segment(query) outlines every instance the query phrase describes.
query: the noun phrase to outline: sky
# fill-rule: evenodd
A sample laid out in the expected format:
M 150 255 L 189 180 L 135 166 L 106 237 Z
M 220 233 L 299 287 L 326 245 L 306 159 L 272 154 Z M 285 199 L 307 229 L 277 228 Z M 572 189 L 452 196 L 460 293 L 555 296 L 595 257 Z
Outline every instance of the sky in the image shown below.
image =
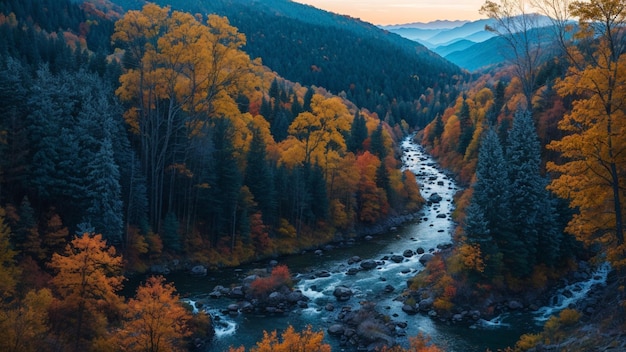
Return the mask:
M 358 18 L 364 21 L 379 25 L 403 24 L 414 22 L 427 22 L 435 20 L 474 20 L 485 17 L 479 14 L 480 7 L 484 4 L 485 0 L 293 0 L 297 2 L 310 5 L 325 10 Z

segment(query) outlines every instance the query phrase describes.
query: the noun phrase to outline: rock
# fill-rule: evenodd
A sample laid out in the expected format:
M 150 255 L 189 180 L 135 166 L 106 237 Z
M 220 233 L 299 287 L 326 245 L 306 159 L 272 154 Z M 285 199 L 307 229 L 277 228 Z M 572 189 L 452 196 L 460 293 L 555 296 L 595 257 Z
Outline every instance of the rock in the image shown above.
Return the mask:
M 404 257 L 399 255 L 392 255 L 390 258 L 390 260 L 396 263 L 401 263 L 404 259 Z
M 436 217 L 436 218 L 440 218 L 444 219 L 446 218 L 446 214 L 440 213 L 442 214 L 438 214 Z
M 367 241 L 371 241 L 373 238 L 372 236 L 368 235 L 363 238 Z
M 245 296 L 244 291 L 242 286 L 236 286 L 230 290 L 229 296 L 232 298 L 242 298 Z
M 463 315 L 461 314 L 454 314 L 452 317 L 452 321 L 455 322 L 461 322 L 463 319 Z
M 361 262 L 360 265 L 363 269 L 367 270 L 374 269 L 377 265 L 376 261 L 369 259 Z
M 353 291 L 349 288 L 345 286 L 337 286 L 333 292 L 333 294 L 337 299 L 339 301 L 345 301 L 349 300 L 352 296 L 353 295 Z
M 332 303 L 328 303 L 327 305 L 326 303 L 325 310 L 328 311 L 334 311 L 335 308 L 333 304 Z
M 324 270 L 325 271 L 322 271 L 315 273 L 315 277 L 320 278 L 326 277 L 330 277 L 332 275 L 329 272 Z
M 424 298 L 426 299 L 422 299 L 418 304 L 419 310 L 422 311 L 428 311 L 432 309 L 434 301 L 433 298 Z
M 408 249 L 403 252 L 403 256 L 408 258 L 413 256 L 416 254 L 410 249 Z
M 193 275 L 199 276 L 203 276 L 207 275 L 207 268 L 202 265 L 197 265 L 193 267 L 192 266 L 191 273 Z
M 384 292 L 389 293 L 393 292 L 395 289 L 394 287 L 390 285 L 386 285 L 384 289 Z
M 401 271 L 402 274 L 407 274 L 411 272 L 411 269 L 409 268 L 405 268 L 402 270 Z
M 272 267 L 274 267 L 278 265 L 278 261 L 274 260 L 272 260 L 269 262 L 269 266 Z
M 428 262 L 434 258 L 434 255 L 430 253 L 425 253 L 420 257 L 419 261 L 422 265 L 426 265 Z
M 433 203 L 437 203 L 441 202 L 442 198 L 438 193 L 434 193 L 429 196 L 428 201 Z
M 323 255 L 323 251 L 320 249 L 316 250 L 315 250 L 314 254 L 318 256 L 322 256 Z
M 247 301 L 243 301 L 239 303 L 239 310 L 244 313 L 252 313 L 254 310 L 254 306 L 251 302 Z
M 233 312 L 238 312 L 239 310 L 239 305 L 237 304 L 231 304 L 229 305 L 228 306 L 228 311 L 232 313 Z
M 348 261 L 349 266 L 350 265 L 362 261 L 361 257 L 357 256 L 355 256 L 351 257 Z
M 356 275 L 360 270 L 357 268 L 351 267 L 353 268 L 349 268 L 346 272 L 346 275 Z
M 419 247 L 416 249 L 416 253 L 419 255 L 424 254 L 425 252 L 424 248 L 420 247 Z
M 328 329 L 328 331 L 329 335 L 338 336 L 339 336 L 343 335 L 345 331 L 345 327 L 341 324 L 332 324 Z
M 291 303 L 296 303 L 300 301 L 305 301 L 309 299 L 301 293 L 300 289 L 295 291 L 291 292 L 286 296 L 286 300 Z
M 285 300 L 285 296 L 282 293 L 274 291 L 275 292 L 270 293 L 269 297 L 268 295 L 268 300 L 273 303 L 279 303 Z
M 523 307 L 523 306 L 520 302 L 515 300 L 512 300 L 508 302 L 508 308 L 512 310 L 522 309 Z
M 413 315 L 417 313 L 417 311 L 414 306 L 406 304 L 405 303 L 402 307 L 402 311 L 410 315 Z

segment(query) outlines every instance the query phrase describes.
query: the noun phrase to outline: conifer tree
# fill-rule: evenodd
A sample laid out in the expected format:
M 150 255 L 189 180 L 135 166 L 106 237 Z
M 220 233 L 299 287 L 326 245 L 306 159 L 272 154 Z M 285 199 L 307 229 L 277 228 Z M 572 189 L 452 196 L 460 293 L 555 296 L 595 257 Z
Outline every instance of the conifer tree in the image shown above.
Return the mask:
M 261 132 L 256 127 L 252 131 L 253 135 L 248 152 L 246 170 L 244 178 L 244 183 L 249 189 L 258 205 L 259 210 L 261 210 L 264 221 L 269 224 L 276 220 L 276 205 L 272 171 L 268 162 L 266 148 Z
M 515 115 L 512 128 L 509 133 L 508 144 L 506 155 L 509 181 L 510 185 L 510 204 L 512 210 L 510 222 L 526 248 L 527 256 L 523 267 L 519 267 L 519 272 L 524 275 L 530 274 L 535 263 L 546 259 L 552 264 L 559 252 L 558 232 L 555 226 L 555 212 L 549 192 L 546 190 L 547 182 L 540 174 L 541 159 L 539 142 L 534 124 L 529 111 L 518 111 Z M 542 256 L 538 256 L 540 247 Z
M 96 231 L 102 234 L 109 244 L 118 245 L 122 243 L 123 221 L 123 207 L 119 182 L 119 171 L 113 156 L 113 151 L 110 138 L 105 138 L 101 146 L 100 150 L 89 165 L 88 177 L 89 181 L 89 185 L 87 197 L 92 200 L 87 212 L 87 221 L 94 227 Z
M 363 142 L 367 139 L 368 135 L 365 118 L 357 111 L 354 116 L 353 121 L 351 126 L 349 138 L 347 138 L 347 147 L 348 151 L 355 153 L 363 149 Z
M 511 215 L 509 184 L 505 158 L 498 136 L 493 129 L 488 129 L 484 135 L 480 148 L 476 172 L 477 181 L 474 185 L 474 191 L 471 202 L 476 204 L 483 213 L 489 232 L 503 255 L 502 260 L 507 269 L 513 269 L 523 263 L 527 256 L 523 243 L 518 237 L 509 222 Z

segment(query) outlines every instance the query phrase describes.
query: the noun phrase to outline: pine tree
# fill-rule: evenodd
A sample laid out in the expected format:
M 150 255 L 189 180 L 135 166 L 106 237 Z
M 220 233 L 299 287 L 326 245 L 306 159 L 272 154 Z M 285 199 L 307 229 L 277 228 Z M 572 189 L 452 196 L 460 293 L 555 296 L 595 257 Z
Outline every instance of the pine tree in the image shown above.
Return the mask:
M 506 155 L 510 184 L 511 206 L 512 212 L 510 221 L 516 232 L 523 242 L 528 254 L 525 267 L 519 267 L 519 272 L 524 275 L 529 274 L 536 262 L 548 262 L 553 264 L 559 252 L 558 232 L 555 226 L 556 218 L 554 206 L 549 193 L 546 189 L 547 181 L 540 174 L 541 159 L 539 141 L 534 124 L 529 111 L 518 111 L 515 115 L 512 128 L 509 133 L 508 144 Z
M 89 165 L 88 176 L 90 186 L 89 187 L 88 196 L 91 200 L 91 204 L 87 210 L 87 221 L 94 227 L 97 232 L 102 233 L 104 238 L 111 244 L 118 245 L 122 243 L 123 223 L 123 207 L 119 182 L 119 171 L 113 156 L 113 151 L 110 138 L 105 138 L 98 153 Z
M 351 127 L 349 138 L 347 138 L 347 150 L 356 154 L 359 151 L 363 150 L 363 142 L 367 139 L 368 135 L 365 119 L 358 110 L 355 114 Z
M 489 232 L 502 253 L 503 262 L 507 269 L 513 269 L 524 262 L 527 256 L 523 243 L 517 236 L 514 229 L 510 226 L 509 220 L 511 216 L 509 182 L 504 155 L 498 135 L 490 128 L 484 135 L 480 148 L 476 172 L 477 181 L 474 185 L 474 191 L 471 202 L 476 204 L 483 213 Z
M 375 131 L 371 133 L 370 140 L 370 150 L 372 154 L 377 156 L 380 160 L 384 160 L 386 156 L 387 152 L 385 148 L 383 134 L 383 127 L 381 122 Z
M 261 133 L 257 128 L 252 130 L 253 135 L 249 150 L 247 157 L 247 164 L 244 179 L 244 183 L 249 189 L 258 205 L 259 210 L 261 210 L 264 221 L 269 224 L 275 222 L 276 218 L 276 208 L 275 191 L 271 169 L 267 159 L 266 147 Z

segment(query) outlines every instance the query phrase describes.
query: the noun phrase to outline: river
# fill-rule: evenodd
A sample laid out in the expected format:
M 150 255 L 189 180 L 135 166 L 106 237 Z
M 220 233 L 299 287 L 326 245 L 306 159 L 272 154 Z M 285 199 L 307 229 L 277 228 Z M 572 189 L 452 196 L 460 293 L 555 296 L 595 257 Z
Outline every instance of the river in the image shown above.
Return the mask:
M 167 278 L 174 282 L 179 292 L 190 302 L 205 300 L 216 322 L 216 338 L 207 351 L 225 351 L 231 346 L 251 347 L 263 337 L 263 331 L 282 331 L 289 325 L 300 331 L 310 324 L 314 331 L 323 330 L 334 351 L 343 351 L 337 339 L 327 334 L 326 329 L 335 322 L 340 309 L 328 311 L 324 308 L 328 302 L 338 307 L 349 306 L 357 310 L 361 301 L 376 302 L 376 308 L 396 321 L 407 322 L 406 335 L 414 336 L 421 332 L 428 336 L 440 347 L 446 351 L 482 352 L 488 348 L 494 350 L 514 345 L 521 334 L 539 330 L 541 321 L 532 313 L 523 313 L 501 317 L 472 327 L 456 326 L 438 322 L 423 315 L 408 315 L 401 311 L 402 303 L 394 299 L 406 288 L 406 281 L 424 268 L 417 255 L 406 258 L 400 263 L 382 259 L 386 256 L 401 255 L 408 249 L 415 251 L 421 247 L 428 253 L 436 250 L 438 245 L 450 243 L 454 224 L 450 217 L 454 209 L 453 196 L 459 189 L 452 178 L 445 174 L 421 147 L 408 138 L 401 143 L 403 167 L 415 173 L 423 196 L 426 200 L 437 192 L 442 201 L 425 205 L 417 219 L 387 233 L 375 236 L 370 240 L 359 240 L 356 244 L 338 246 L 324 251 L 321 255 L 310 252 L 279 259 L 279 264 L 286 264 L 299 280 L 295 286 L 311 299 L 308 308 L 295 310 L 283 316 L 232 315 L 223 313 L 232 300 L 225 298 L 207 300 L 207 295 L 217 285 L 229 286 L 240 284 L 247 271 L 264 264 L 254 264 L 235 269 L 226 269 L 198 278 L 182 274 L 171 275 Z M 349 267 L 357 267 L 359 263 L 349 264 L 348 259 L 354 256 L 380 261 L 374 270 L 360 271 L 355 275 L 345 275 Z M 356 293 L 349 301 L 339 303 L 333 295 L 333 290 L 338 284 L 350 287 Z M 548 307 L 541 312 L 542 318 L 560 309 Z M 310 273 L 328 271 L 331 276 L 314 278 Z M 409 345 L 405 336 L 396 341 L 402 345 Z M 388 285 L 394 288 L 393 292 L 388 292 Z

